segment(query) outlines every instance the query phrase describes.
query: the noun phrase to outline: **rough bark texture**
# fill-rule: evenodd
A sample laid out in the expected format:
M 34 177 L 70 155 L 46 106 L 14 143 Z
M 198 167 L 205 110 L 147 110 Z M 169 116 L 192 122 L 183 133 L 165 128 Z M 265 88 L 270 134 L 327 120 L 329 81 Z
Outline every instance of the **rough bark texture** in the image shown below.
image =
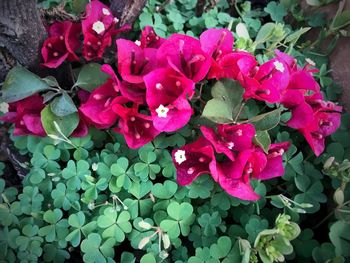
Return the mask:
M 341 101 L 344 105 L 346 111 L 350 113 L 350 81 L 349 77 L 350 69 L 350 37 L 343 37 L 338 40 L 337 45 L 330 57 L 330 63 L 332 71 L 332 75 L 335 82 L 340 84 L 342 88 L 342 92 Z M 344 10 L 350 10 L 350 1 L 347 1 L 344 6 Z M 335 6 L 330 10 L 335 13 L 337 9 L 337 6 Z M 348 26 L 344 29 L 349 32 L 350 26 Z
M 29 69 L 33 72 L 41 76 L 51 75 L 55 77 L 61 85 L 70 87 L 73 84 L 71 76 L 71 69 L 68 64 L 64 64 L 56 69 L 47 69 L 40 66 L 41 55 L 40 50 L 42 42 L 47 36 L 46 30 L 44 24 L 49 23 L 56 19 L 59 20 L 75 20 L 70 17 L 62 17 L 62 14 L 66 14 L 62 8 L 61 12 L 54 12 L 49 16 L 44 16 L 42 21 L 39 10 L 36 4 L 37 0 L 0 0 L 0 83 L 4 81 L 7 73 L 14 65 L 19 64 Z M 11 163 L 11 167 L 7 165 L 5 176 L 8 185 L 19 185 L 20 180 L 28 173 L 25 164 L 28 160 L 28 157 L 20 155 L 13 146 L 6 129 L 3 125 L 0 129 L 0 161 Z M 138 0 L 134 1 L 126 0 L 111 0 L 111 9 L 114 15 L 118 17 L 121 25 L 134 23 L 141 12 L 146 3 L 146 0 Z M 13 169 L 15 169 L 17 176 L 13 176 Z M 56 17 L 51 16 L 57 13 Z
M 116 17 L 120 19 L 120 24 L 122 25 L 129 24 L 133 24 L 140 14 L 146 3 L 146 0 L 136 0 L 138 1 L 130 0 L 111 0 L 111 4 L 110 7 L 112 11 L 112 12 Z
M 40 43 L 46 36 L 46 31 L 40 18 L 39 12 L 36 6 L 36 0 L 1 0 L 0 3 L 0 81 L 3 80 L 7 72 L 14 64 L 18 63 L 34 71 L 37 70 L 39 49 Z

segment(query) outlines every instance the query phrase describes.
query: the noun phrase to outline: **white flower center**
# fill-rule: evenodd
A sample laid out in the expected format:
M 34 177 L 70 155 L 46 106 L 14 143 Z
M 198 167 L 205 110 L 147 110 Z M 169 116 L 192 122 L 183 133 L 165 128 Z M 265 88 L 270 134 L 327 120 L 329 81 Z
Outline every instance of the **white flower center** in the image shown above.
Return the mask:
M 178 164 L 182 164 L 185 160 L 186 161 L 185 151 L 183 150 L 177 150 L 174 155 L 175 160 Z
M 161 83 L 156 83 L 156 89 L 161 90 L 163 87 Z
M 0 105 L 0 112 L 4 113 L 8 113 L 9 109 L 9 104 L 5 102 L 1 102 Z
M 93 171 L 97 171 L 98 167 L 98 163 L 93 163 L 92 165 L 92 169 Z
M 274 64 L 276 70 L 277 70 L 283 73 L 285 69 L 282 63 L 278 61 L 276 61 L 272 64 Z
M 105 27 L 103 23 L 104 22 L 98 21 L 94 23 L 92 27 L 93 30 L 98 34 L 100 34 L 104 32 L 105 31 Z
M 110 15 L 110 11 L 108 9 L 104 8 L 103 7 L 102 12 L 103 14 L 107 16 Z
M 141 46 L 141 42 L 138 40 L 136 40 L 135 43 L 137 46 Z
M 119 21 L 119 19 L 115 17 L 114 20 L 113 18 L 114 23 L 118 23 Z
M 162 118 L 166 118 L 167 116 L 167 114 L 169 110 L 168 108 L 161 104 L 160 104 L 158 108 L 156 110 L 158 117 Z
M 234 142 L 229 142 L 227 145 L 227 147 L 231 150 L 232 150 L 234 146 Z

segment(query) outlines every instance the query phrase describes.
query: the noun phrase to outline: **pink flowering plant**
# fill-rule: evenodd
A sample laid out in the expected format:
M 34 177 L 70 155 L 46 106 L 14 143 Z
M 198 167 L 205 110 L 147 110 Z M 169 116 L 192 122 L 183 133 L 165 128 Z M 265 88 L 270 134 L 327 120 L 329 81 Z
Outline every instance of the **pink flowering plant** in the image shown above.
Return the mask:
M 248 254 L 252 261 L 257 254 L 265 262 L 284 261 L 284 255 L 291 254 L 290 243 L 301 232 L 297 224 L 288 221 L 300 211 L 312 213 L 311 208 L 318 205 L 325 196 L 321 193 L 318 199 L 304 197 L 292 202 L 284 195 L 286 191 L 280 186 L 291 180 L 309 180 L 296 160 L 304 155 L 296 146 L 302 142 L 309 159 L 322 156 L 329 136 L 335 133 L 341 124 L 342 107 L 326 99 L 316 78 L 320 71 L 311 60 L 298 60 L 290 50 L 273 49 L 268 55 L 242 48 L 240 33 L 230 28 L 211 28 L 203 31 L 196 37 L 179 33 L 160 36 L 151 25 L 144 26 L 136 40 L 125 39 L 126 33 L 131 30 L 131 25 L 121 25 L 108 6 L 97 0 L 93 0 L 86 5 L 85 14 L 80 22 L 55 22 L 47 27 L 48 35 L 41 48 L 42 66 L 55 69 L 67 65 L 74 68 L 72 72 L 75 81 L 71 87 L 64 87 L 52 76 L 37 76 L 21 66 L 16 66 L 9 72 L 2 89 L 2 101 L 8 104 L 8 110 L 0 119 L 13 124 L 11 131 L 15 143 L 20 146 L 19 137 L 38 144 L 28 148 L 32 155 L 30 171 L 24 183 L 24 190 L 46 197 L 40 203 L 40 207 L 48 206 L 41 217 L 41 228 L 34 233 L 62 252 L 61 257 L 70 257 L 66 253 L 67 242 L 75 249 L 80 246 L 84 262 L 112 262 L 115 252 L 113 248 L 127 239 L 133 248 L 148 251 L 144 258 L 167 259 L 171 246 L 184 250 L 187 242 L 195 242 L 195 248 L 208 246 L 212 257 L 218 259 Z M 255 242 L 253 251 L 246 246 L 238 255 L 233 245 L 235 241 L 226 236 L 211 241 L 209 233 L 203 234 L 198 225 L 208 228 L 214 234 L 218 231 L 226 233 L 221 222 L 237 209 L 264 207 L 269 197 L 273 202 L 282 204 L 288 214 L 281 214 L 276 220 L 276 227 L 269 232 L 259 225 L 261 233 L 241 236 Z M 288 250 L 264 251 L 258 246 L 267 244 L 266 237 L 280 243 Z M 224 247 L 224 241 L 231 247 L 221 256 L 216 254 L 216 246 Z M 205 223 L 204 214 L 219 219 L 219 223 Z M 53 243 L 59 240 L 60 231 L 66 234 L 65 244 Z M 193 213 L 207 199 L 202 215 Z M 100 254 L 93 254 L 92 248 L 96 247 Z M 182 256 L 173 253 L 174 261 Z M 51 234 L 48 226 L 56 228 Z M 242 231 L 229 228 L 228 232 Z M 281 227 L 290 227 L 284 233 Z

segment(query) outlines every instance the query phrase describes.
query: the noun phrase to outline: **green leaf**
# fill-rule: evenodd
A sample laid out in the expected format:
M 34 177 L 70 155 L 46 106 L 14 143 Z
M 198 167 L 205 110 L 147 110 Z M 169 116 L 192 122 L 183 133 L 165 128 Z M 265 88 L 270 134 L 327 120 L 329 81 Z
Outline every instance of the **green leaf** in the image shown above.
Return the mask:
M 268 3 L 268 4 L 264 9 L 264 11 L 270 14 L 272 20 L 276 22 L 283 22 L 283 17 L 287 15 L 287 13 L 282 3 L 277 4 L 275 1 L 272 1 Z
M 168 180 L 167 180 L 163 183 L 165 184 L 156 183 L 158 184 L 153 185 L 152 192 L 153 195 L 158 198 L 165 199 L 170 199 L 176 192 L 178 188 L 178 186 L 175 182 Z
M 141 259 L 140 258 L 140 263 L 156 263 L 156 260 L 153 254 L 152 253 L 148 253 L 148 254 L 143 255 Z
M 193 212 L 193 208 L 192 205 L 186 202 L 180 204 L 176 202 L 171 202 L 167 209 L 168 215 L 178 221 L 186 219 L 191 216 Z
M 86 4 L 90 2 L 87 0 L 72 0 L 72 8 L 73 12 L 77 13 L 77 14 L 81 13 L 85 11 Z
M 275 28 L 275 24 L 273 23 L 265 23 L 260 29 L 257 35 L 255 40 L 254 45 L 258 45 L 265 42 L 272 37 Z
M 226 236 L 223 236 L 218 239 L 217 244 L 214 244 L 210 246 L 210 254 L 213 258 L 220 259 L 225 258 L 228 254 L 230 251 L 232 246 L 232 242 L 230 238 Z
M 44 81 L 34 74 L 29 71 L 23 67 L 19 66 L 15 66 L 15 67 L 11 69 L 7 75 L 2 88 L 2 97 L 3 101 L 8 102 L 8 103 L 18 101 L 25 98 L 30 96 L 38 92 L 48 89 L 49 85 Z
M 337 256 L 342 256 L 346 257 L 350 256 L 350 239 L 349 235 L 350 231 L 350 224 L 349 224 L 344 221 L 337 221 L 330 227 L 330 231 L 329 236 L 331 241 L 335 247 L 335 251 Z
M 233 117 L 237 114 L 242 98 L 244 91 L 238 82 L 231 79 L 223 79 L 216 82 L 212 88 L 211 92 L 214 99 L 209 100 L 206 105 L 201 116 L 217 123 L 227 123 L 233 121 Z
M 335 19 L 334 20 L 333 24 L 331 26 L 333 30 L 337 30 L 350 24 L 350 10 L 346 10 L 341 13 L 342 14 L 337 15 Z
M 77 127 L 79 123 L 79 117 L 77 113 L 75 113 L 62 117 L 60 117 L 54 114 L 51 110 L 50 106 L 48 104 L 41 112 L 41 121 L 46 133 L 49 135 L 53 135 L 61 138 L 62 137 L 61 132 L 62 132 L 63 135 L 67 137 L 71 135 L 72 133 Z M 60 131 L 58 131 L 56 125 L 55 127 L 55 123 L 56 123 L 60 130 Z
M 202 114 L 202 117 L 206 118 L 216 123 L 229 123 L 233 121 L 232 113 L 232 109 L 228 104 L 224 103 L 223 102 L 222 100 L 218 99 L 211 99 L 206 104 Z
M 74 103 L 70 96 L 66 93 L 68 92 L 63 91 L 61 95 L 55 98 L 50 104 L 51 110 L 56 116 L 63 117 L 78 111 L 77 108 Z
M 277 109 L 254 117 L 248 120 L 253 123 L 257 131 L 258 130 L 262 131 L 266 130 L 269 130 L 277 126 L 280 121 L 281 112 L 280 108 L 277 108 Z
M 271 142 L 271 140 L 268 131 L 264 130 L 262 131 L 258 130 L 257 129 L 256 134 L 253 139 L 254 144 L 260 146 L 264 151 L 267 155 Z
M 90 63 L 85 65 L 84 65 L 79 73 L 78 78 L 74 86 L 77 86 L 91 92 L 97 87 L 101 85 L 107 80 L 108 77 L 109 76 L 100 70 L 101 66 L 100 64 L 96 63 Z
M 310 27 L 304 27 L 306 28 L 301 28 L 298 30 L 294 32 L 286 37 L 284 42 L 287 43 L 289 42 L 296 43 L 301 36 L 302 35 L 309 31 L 312 28 Z

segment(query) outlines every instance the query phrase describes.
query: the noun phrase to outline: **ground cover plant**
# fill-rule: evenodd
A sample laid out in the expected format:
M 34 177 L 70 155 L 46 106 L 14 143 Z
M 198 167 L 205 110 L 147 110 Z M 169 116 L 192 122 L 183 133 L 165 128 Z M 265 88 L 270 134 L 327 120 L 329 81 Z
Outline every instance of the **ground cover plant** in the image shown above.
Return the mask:
M 2 86 L 0 121 L 14 124 L 8 129 L 14 145 L 21 154 L 29 156 L 29 161 L 20 164 L 28 171 L 20 185 L 10 186 L 4 173 L 5 165 L 0 162 L 0 258 L 1 262 L 177 262 L 348 262 L 350 257 L 349 192 L 350 165 L 349 160 L 349 118 L 337 101 L 340 89 L 330 77 L 326 58 L 340 35 L 348 35 L 344 28 L 350 21 L 340 2 L 338 13 L 329 22 L 317 11 L 306 18 L 298 1 L 272 1 L 260 7 L 247 1 L 233 4 L 223 1 L 214 2 L 179 0 L 166 2 L 149 1 L 135 25 L 121 25 L 107 3 L 92 1 L 68 1 L 63 4 L 73 18 L 52 22 L 47 28 L 48 36 L 41 46 L 42 66 L 48 68 L 70 67 L 74 84 L 68 87 L 50 75 L 40 77 L 19 65 L 10 70 Z M 313 42 L 304 39 L 311 27 L 321 27 L 317 40 Z M 54 0 L 39 3 L 44 7 L 56 6 Z M 327 3 L 320 1 L 307 1 L 313 7 Z M 332 39 L 328 47 L 320 46 L 327 37 Z

